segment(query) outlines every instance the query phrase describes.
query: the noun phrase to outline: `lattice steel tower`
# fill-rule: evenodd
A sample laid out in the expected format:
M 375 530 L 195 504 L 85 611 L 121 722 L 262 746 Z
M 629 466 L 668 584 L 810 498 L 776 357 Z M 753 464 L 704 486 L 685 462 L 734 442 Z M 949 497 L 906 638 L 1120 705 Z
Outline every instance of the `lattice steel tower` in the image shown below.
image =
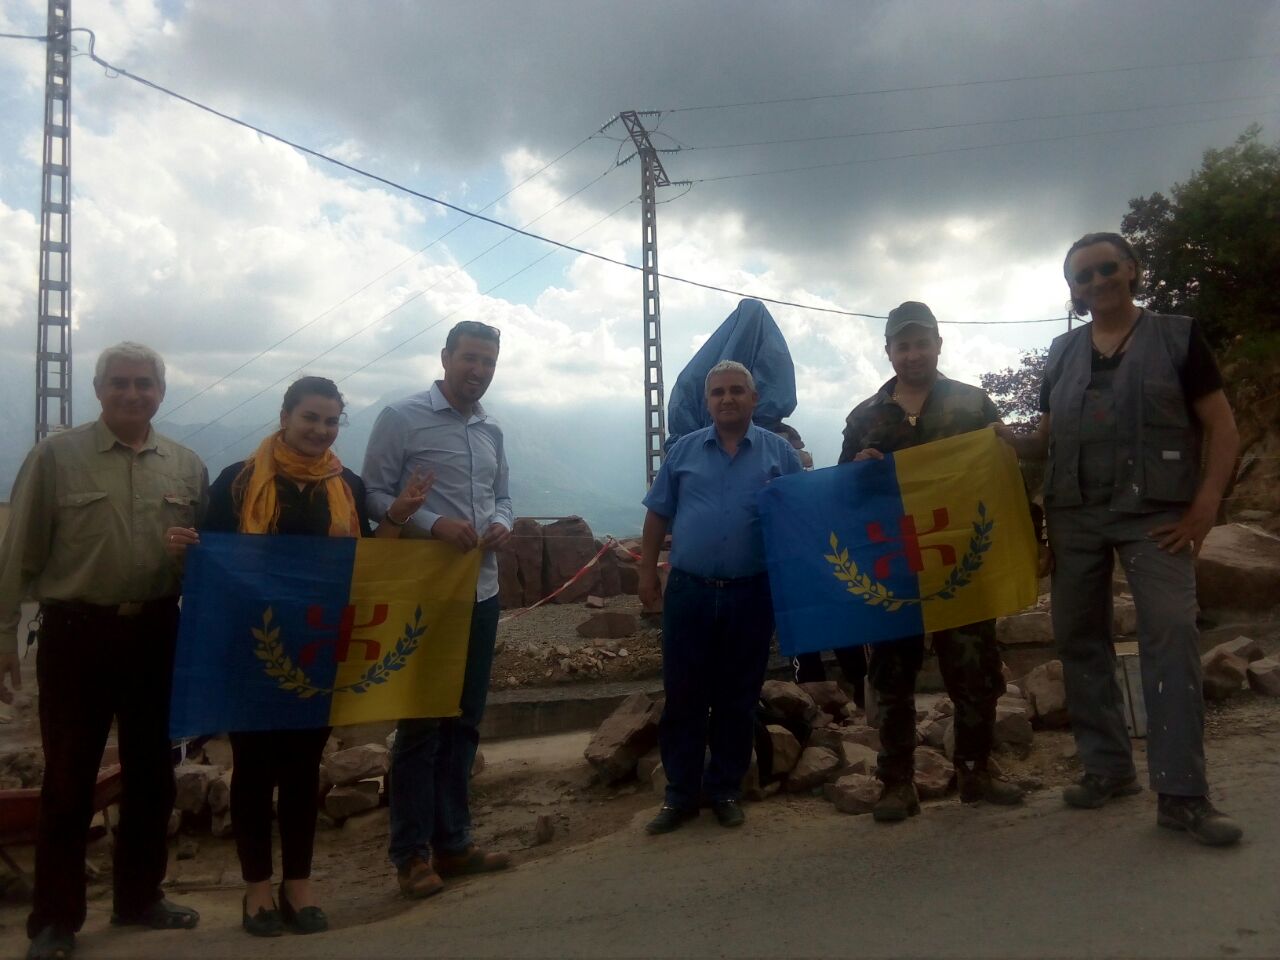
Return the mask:
M 651 486 L 662 464 L 665 439 L 664 391 L 662 369 L 659 281 L 658 270 L 656 212 L 656 188 L 671 184 L 638 111 L 626 111 L 618 115 L 625 125 L 637 152 L 641 170 L 643 320 L 645 339 L 646 443 L 646 467 L 647 485 Z
M 52 430 L 72 425 L 71 364 L 71 231 L 70 214 L 71 81 L 71 0 L 49 0 L 42 180 L 36 385 L 35 439 L 37 443 Z

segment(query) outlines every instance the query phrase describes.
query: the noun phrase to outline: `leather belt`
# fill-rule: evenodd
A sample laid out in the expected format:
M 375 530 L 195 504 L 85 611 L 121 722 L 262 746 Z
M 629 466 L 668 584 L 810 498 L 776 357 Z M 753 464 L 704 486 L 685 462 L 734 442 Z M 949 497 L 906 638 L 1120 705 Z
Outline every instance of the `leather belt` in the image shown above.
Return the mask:
M 767 577 L 767 573 L 763 572 L 739 578 L 719 579 L 702 577 L 674 567 L 673 573 L 677 573 L 702 585 L 717 588 L 724 588 L 750 584 L 750 583 Z
M 130 601 L 115 605 L 99 605 L 77 600 L 52 600 L 42 601 L 41 606 L 53 611 L 97 617 L 135 618 L 148 610 L 177 603 L 177 597 L 166 597 L 147 601 Z

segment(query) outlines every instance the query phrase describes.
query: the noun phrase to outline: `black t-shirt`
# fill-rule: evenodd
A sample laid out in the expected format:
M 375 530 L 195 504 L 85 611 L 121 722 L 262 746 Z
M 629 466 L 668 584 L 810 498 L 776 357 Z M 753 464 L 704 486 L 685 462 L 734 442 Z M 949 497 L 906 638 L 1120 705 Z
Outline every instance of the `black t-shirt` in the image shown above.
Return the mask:
M 1224 382 L 1211 348 L 1206 339 L 1198 322 L 1192 319 L 1186 361 L 1179 373 L 1180 382 L 1188 405 L 1208 394 L 1223 388 Z M 1125 356 L 1123 349 L 1108 357 L 1103 357 L 1095 348 L 1092 352 L 1091 371 L 1114 370 Z M 1050 394 L 1053 384 L 1047 373 L 1042 381 L 1039 397 L 1039 410 L 1045 413 L 1050 412 Z
M 277 533 L 289 535 L 328 536 L 331 519 L 328 502 L 323 486 L 317 483 L 309 484 L 300 489 L 292 482 L 277 476 L 276 491 L 279 508 Z M 235 533 L 239 530 L 240 505 L 233 494 L 233 483 L 245 467 L 245 463 L 235 463 L 225 469 L 210 487 L 208 509 L 202 531 Z M 359 476 L 344 467 L 341 475 L 351 489 L 357 512 L 362 536 L 372 536 L 366 508 L 365 488 Z

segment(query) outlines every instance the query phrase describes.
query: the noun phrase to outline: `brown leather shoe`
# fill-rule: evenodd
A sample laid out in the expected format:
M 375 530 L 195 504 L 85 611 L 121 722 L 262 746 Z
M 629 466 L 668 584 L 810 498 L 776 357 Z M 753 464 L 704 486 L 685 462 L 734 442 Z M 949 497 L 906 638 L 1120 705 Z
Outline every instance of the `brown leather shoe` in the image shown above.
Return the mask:
M 507 868 L 510 864 L 510 855 L 504 852 L 485 851 L 473 845 L 458 854 L 449 854 L 438 852 L 434 855 L 433 862 L 440 876 L 449 877 L 495 871 Z
M 397 878 L 401 894 L 412 899 L 424 899 L 439 893 L 444 889 L 444 882 L 429 862 L 416 857 L 397 870 Z

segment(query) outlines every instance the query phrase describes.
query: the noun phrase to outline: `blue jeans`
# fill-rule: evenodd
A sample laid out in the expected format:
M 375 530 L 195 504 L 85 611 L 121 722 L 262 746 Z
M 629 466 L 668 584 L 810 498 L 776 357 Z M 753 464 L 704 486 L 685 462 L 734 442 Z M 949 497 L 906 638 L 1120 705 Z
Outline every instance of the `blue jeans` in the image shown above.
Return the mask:
M 479 741 L 479 727 L 487 698 L 499 613 L 499 601 L 496 596 L 474 605 L 458 717 L 405 719 L 399 722 L 392 755 L 389 857 L 400 868 L 416 857 L 428 860 L 432 849 L 448 854 L 464 852 L 472 843 L 469 804 L 469 780 Z
M 666 802 L 684 808 L 697 806 L 703 797 L 710 802 L 739 799 L 753 748 L 754 717 L 766 669 L 774 619 L 767 575 L 714 584 L 673 568 L 664 597 L 663 632 L 663 674 L 666 699 L 659 729 L 660 748 L 667 781 Z M 710 748 L 710 762 L 704 775 L 704 750 Z

